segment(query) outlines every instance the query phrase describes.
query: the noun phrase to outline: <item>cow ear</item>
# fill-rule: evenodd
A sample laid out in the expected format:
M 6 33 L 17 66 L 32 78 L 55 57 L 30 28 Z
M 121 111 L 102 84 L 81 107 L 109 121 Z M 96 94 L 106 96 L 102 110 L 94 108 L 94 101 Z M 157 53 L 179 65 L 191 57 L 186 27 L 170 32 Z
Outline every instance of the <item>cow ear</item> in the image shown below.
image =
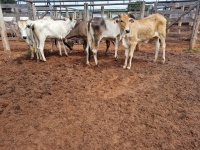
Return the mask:
M 135 20 L 131 18 L 130 17 L 129 22 L 133 23 L 134 21 Z

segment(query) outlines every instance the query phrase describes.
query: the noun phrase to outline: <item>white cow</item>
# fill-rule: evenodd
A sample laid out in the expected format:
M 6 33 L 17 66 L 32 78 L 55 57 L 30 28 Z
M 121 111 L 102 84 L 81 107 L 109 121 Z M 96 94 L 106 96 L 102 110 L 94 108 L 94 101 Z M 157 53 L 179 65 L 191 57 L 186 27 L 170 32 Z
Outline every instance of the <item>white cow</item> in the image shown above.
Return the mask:
M 30 46 L 31 54 L 31 59 L 35 58 L 34 57 L 34 47 L 33 49 L 34 45 L 33 46 L 34 42 L 33 37 L 31 32 L 33 32 L 28 28 L 26 26 L 26 21 L 24 20 L 19 20 L 18 22 L 17 20 L 17 25 L 19 29 L 21 36 L 21 38 L 25 40 L 26 43 Z
M 43 62 L 44 61 L 46 61 L 46 59 L 44 55 L 44 46 L 46 38 L 54 38 L 59 39 L 61 40 L 65 38 L 66 36 L 74 26 L 75 26 L 76 22 L 75 20 L 71 18 L 67 18 L 64 22 L 64 20 L 52 21 L 36 20 L 36 21 L 27 20 L 26 24 L 28 25 L 26 26 L 32 29 L 34 38 L 36 42 L 37 51 L 41 54 Z M 65 49 L 65 54 L 68 55 L 65 47 L 63 43 L 64 51 Z
M 28 27 L 27 29 L 26 20 L 20 20 L 15 23 L 13 24 L 17 24 L 18 30 L 20 31 L 21 37 L 21 38 L 25 40 L 26 43 L 30 46 L 31 54 L 31 59 L 35 58 L 34 57 L 34 48 L 36 47 L 32 32 L 32 29 L 31 31 Z M 53 48 L 54 42 L 52 39 L 51 43 L 52 43 L 51 51 L 53 51 Z M 53 19 L 49 18 L 45 18 L 42 20 L 52 20 L 53 22 Z M 60 48 L 59 51 L 61 51 Z

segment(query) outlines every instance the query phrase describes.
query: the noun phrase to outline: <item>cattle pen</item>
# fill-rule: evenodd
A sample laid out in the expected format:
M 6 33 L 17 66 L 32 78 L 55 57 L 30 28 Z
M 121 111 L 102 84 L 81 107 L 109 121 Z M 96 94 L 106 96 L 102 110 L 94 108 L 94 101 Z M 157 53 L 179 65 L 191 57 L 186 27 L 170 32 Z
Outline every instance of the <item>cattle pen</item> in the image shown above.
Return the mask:
M 200 0 L 178 0 L 166 1 L 156 0 L 140 1 L 124 0 L 120 1 L 86 0 L 18 0 L 13 4 L 0 4 L 0 121 L 0 150 L 36 150 L 58 150 L 91 150 L 95 149 L 104 150 L 131 150 L 135 149 L 166 150 L 200 150 L 200 145 L 200 29 L 199 25 L 200 19 Z M 72 51 L 67 48 L 68 56 L 60 56 L 58 52 L 59 47 L 55 47 L 50 51 L 52 43 L 48 38 L 45 42 L 44 51 L 47 62 L 37 61 L 30 58 L 29 46 L 21 36 L 20 32 L 16 25 L 17 20 L 38 20 L 49 16 L 55 21 L 70 17 L 87 22 L 96 16 L 106 19 L 116 17 L 118 14 L 132 12 L 138 20 L 156 13 L 163 15 L 167 20 L 166 59 L 163 65 L 162 60 L 162 54 L 160 49 L 157 62 L 153 61 L 155 53 L 155 41 L 151 40 L 147 43 L 141 42 L 137 51 L 135 49 L 131 69 L 123 69 L 125 57 L 125 49 L 120 41 L 118 47 L 118 59 L 114 59 L 115 47 L 111 41 L 108 53 L 105 53 L 107 46 L 104 40 L 100 41 L 98 53 L 98 66 L 95 65 L 95 61 L 91 56 L 90 65 L 86 65 L 86 55 L 83 50 L 82 41 L 77 38 Z

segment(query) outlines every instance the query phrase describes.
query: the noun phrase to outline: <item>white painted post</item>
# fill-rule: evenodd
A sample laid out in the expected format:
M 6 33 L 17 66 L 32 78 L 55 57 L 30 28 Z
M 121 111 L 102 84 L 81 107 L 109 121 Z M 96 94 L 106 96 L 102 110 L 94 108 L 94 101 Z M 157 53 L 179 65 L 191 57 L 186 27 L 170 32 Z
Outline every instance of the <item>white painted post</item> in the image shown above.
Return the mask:
M 101 6 L 101 16 L 103 19 L 104 15 L 104 6 Z
M 189 49 L 190 48 L 191 49 L 194 49 L 196 43 L 198 30 L 200 25 L 200 0 L 197 2 L 197 8 L 196 12 L 197 10 L 195 20 L 194 22 L 193 29 L 191 36 Z
M 88 3 L 84 3 L 84 16 L 83 20 L 85 21 L 89 21 L 89 16 L 88 7 Z
M 3 47 L 4 47 L 4 51 L 10 51 L 10 48 L 8 40 L 7 35 L 5 24 L 2 12 L 2 8 L 0 3 L 0 31 L 2 39 Z

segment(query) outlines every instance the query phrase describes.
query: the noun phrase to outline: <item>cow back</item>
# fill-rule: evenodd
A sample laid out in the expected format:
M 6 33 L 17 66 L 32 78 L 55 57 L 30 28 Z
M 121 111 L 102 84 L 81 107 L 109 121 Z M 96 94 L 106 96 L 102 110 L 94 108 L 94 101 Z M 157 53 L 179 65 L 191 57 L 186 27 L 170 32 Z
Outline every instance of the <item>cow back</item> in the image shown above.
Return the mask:
M 102 32 L 106 30 L 106 24 L 104 19 L 100 17 L 95 17 L 89 21 L 88 25 L 88 29 L 90 32 L 90 24 L 93 30 L 94 34 L 94 35 L 98 35 L 102 33 Z

